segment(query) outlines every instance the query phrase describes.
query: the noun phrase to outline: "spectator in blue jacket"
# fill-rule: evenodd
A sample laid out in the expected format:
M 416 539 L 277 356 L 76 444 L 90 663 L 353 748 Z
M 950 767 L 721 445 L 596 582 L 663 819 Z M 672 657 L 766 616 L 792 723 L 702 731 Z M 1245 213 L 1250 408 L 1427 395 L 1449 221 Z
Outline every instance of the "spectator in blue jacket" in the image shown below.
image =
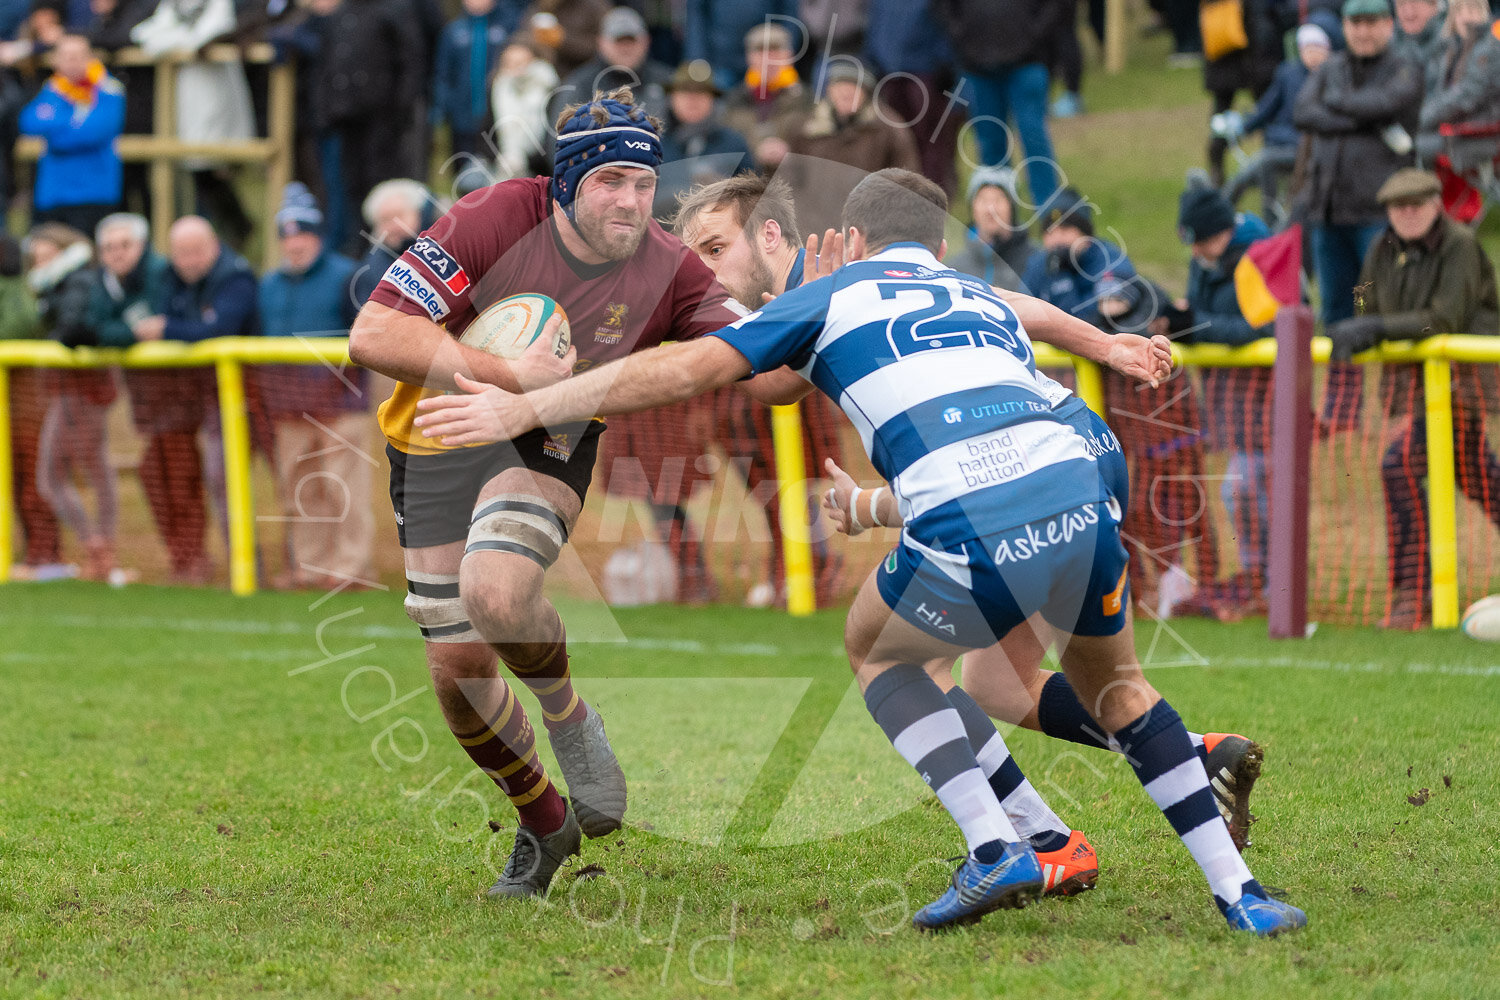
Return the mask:
M 1131 261 L 1122 249 L 1094 235 L 1092 207 L 1075 189 L 1067 188 L 1060 190 L 1043 216 L 1043 253 L 1033 255 L 1022 278 L 1029 293 L 1103 329 L 1111 329 L 1110 319 L 1136 312 L 1151 287 L 1139 278 Z
M 266 366 L 255 371 L 274 428 L 276 477 L 289 534 L 287 573 L 277 581 L 282 587 L 325 588 L 369 580 L 374 527 L 368 438 L 372 425 L 368 415 L 365 371 L 356 369 L 339 372 L 322 366 Z M 268 336 L 345 337 L 357 311 L 351 292 L 356 263 L 326 249 L 322 236 L 323 215 L 304 184 L 288 184 L 275 220 L 281 254 L 280 266 L 263 278 L 258 292 L 262 330 Z
M 55 71 L 38 94 L 20 113 L 20 132 L 45 139 L 46 148 L 38 164 L 33 200 L 33 220 L 61 222 L 85 233 L 92 233 L 100 220 L 118 207 L 121 197 L 123 167 L 114 142 L 123 131 L 125 104 L 123 88 L 93 56 L 88 40 L 75 34 L 62 37 L 54 50 Z
M 210 223 L 200 216 L 187 216 L 177 220 L 169 231 L 169 255 L 171 270 L 167 277 L 163 313 L 141 321 L 135 329 L 136 339 L 160 339 L 194 342 L 216 337 L 257 334 L 257 280 L 245 258 L 222 244 Z
M 1230 604 L 1257 608 L 1265 585 L 1268 544 L 1268 448 L 1271 372 L 1267 368 L 1209 368 L 1202 375 L 1210 447 L 1230 452 L 1220 492 L 1231 520 L 1239 556 L 1240 573 L 1228 583 L 1225 598 Z M 1272 334 L 1269 325 L 1253 327 L 1241 311 L 1234 281 L 1235 269 L 1251 244 L 1270 235 L 1268 227 L 1255 215 L 1236 212 L 1223 194 L 1206 186 L 1189 186 L 1180 199 L 1179 235 L 1192 251 L 1186 298 L 1195 322 L 1185 338 L 1192 342 L 1239 346 Z
M 1273 211 L 1278 202 L 1279 180 L 1290 176 L 1295 165 L 1300 137 L 1293 115 L 1297 95 L 1310 74 L 1319 68 L 1331 52 L 1332 44 L 1327 32 L 1315 22 L 1299 26 L 1296 36 L 1297 54 L 1279 65 L 1268 90 L 1262 95 L 1250 117 L 1241 121 L 1235 112 L 1226 113 L 1223 120 L 1225 137 L 1231 139 L 1263 131 L 1263 147 L 1251 156 L 1225 187 L 1225 197 L 1233 206 L 1252 184 L 1259 184 L 1265 217 L 1278 227 L 1286 220 L 1285 209 Z
M 668 220 L 676 214 L 678 197 L 694 186 L 727 178 L 752 165 L 752 155 L 745 137 L 724 123 L 716 113 L 716 105 L 723 92 L 715 81 L 713 70 L 706 62 L 698 61 L 680 65 L 668 84 L 669 110 L 661 135 L 663 154 L 653 212 L 658 219 Z
M 488 124 L 490 104 L 490 81 L 509 33 L 508 23 L 512 28 L 519 14 L 512 3 L 500 5 L 494 0 L 463 0 L 463 14 L 446 25 L 439 39 L 433 68 L 431 124 L 435 127 L 446 122 L 450 129 L 453 154 L 485 155 L 482 135 Z

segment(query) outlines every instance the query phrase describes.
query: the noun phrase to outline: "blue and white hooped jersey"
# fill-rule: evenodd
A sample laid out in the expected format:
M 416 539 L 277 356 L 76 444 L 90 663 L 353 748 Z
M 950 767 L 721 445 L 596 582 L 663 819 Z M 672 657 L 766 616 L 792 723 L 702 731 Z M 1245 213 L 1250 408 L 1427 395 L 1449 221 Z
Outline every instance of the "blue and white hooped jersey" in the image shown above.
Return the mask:
M 842 408 L 857 429 L 875 469 L 892 485 L 911 539 L 938 548 L 1038 520 L 1108 496 L 1083 438 L 1054 414 L 1052 407 L 1070 394 L 1036 371 L 1032 345 L 1014 311 L 981 280 L 943 267 L 928 249 L 906 242 L 844 267 L 830 277 L 790 291 L 716 334 L 746 357 L 757 374 L 789 365 Z

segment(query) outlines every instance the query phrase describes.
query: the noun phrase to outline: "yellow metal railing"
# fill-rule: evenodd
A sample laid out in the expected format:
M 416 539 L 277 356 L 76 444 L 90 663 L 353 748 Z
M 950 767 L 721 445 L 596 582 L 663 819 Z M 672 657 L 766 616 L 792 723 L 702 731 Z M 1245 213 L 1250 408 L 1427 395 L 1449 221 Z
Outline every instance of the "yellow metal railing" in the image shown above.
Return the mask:
M 1450 362 L 1500 363 L 1500 338 L 1469 335 L 1437 335 L 1418 341 L 1392 341 L 1357 356 L 1354 360 L 1388 363 L 1422 363 L 1424 376 L 1432 594 L 1432 627 L 1451 630 L 1459 625 L 1458 582 L 1458 550 L 1456 504 L 1457 486 L 1454 454 Z M 1174 360 L 1181 365 L 1196 367 L 1270 367 L 1276 360 L 1276 341 L 1264 338 L 1238 348 L 1219 345 L 1174 346 Z M 1313 362 L 1326 363 L 1330 358 L 1331 340 L 1317 336 L 1312 343 Z M 1066 357 L 1038 349 L 1038 363 L 1066 363 Z M 1079 390 L 1091 407 L 1102 412 L 1084 392 L 1085 384 L 1080 367 Z
M 12 561 L 13 512 L 10 501 L 13 479 L 10 439 L 9 370 L 16 367 L 95 368 L 118 366 L 130 368 L 215 367 L 224 445 L 232 593 L 249 594 L 256 590 L 254 514 L 249 437 L 243 370 L 246 364 L 316 364 L 339 367 L 349 364 L 346 338 L 289 338 L 229 337 L 188 344 L 161 342 L 142 344 L 126 349 L 69 349 L 50 341 L 0 341 L 0 582 L 7 581 Z M 1434 628 L 1453 628 L 1458 624 L 1456 493 L 1449 362 L 1500 363 L 1500 338 L 1442 334 L 1416 342 L 1392 342 L 1359 356 L 1360 360 L 1423 364 L 1428 455 Z M 802 501 L 789 502 L 793 486 L 800 498 L 808 479 L 822 474 L 805 468 L 799 408 L 794 405 L 773 410 L 773 429 L 778 477 L 784 487 L 781 507 L 789 612 L 808 615 L 814 607 L 811 540 Z M 1267 367 L 1275 362 L 1276 343 L 1268 339 L 1233 348 L 1216 345 L 1173 347 L 1178 364 L 1195 367 Z M 1102 376 L 1096 365 L 1043 345 L 1036 346 L 1037 364 L 1048 367 L 1074 366 L 1078 393 L 1094 411 L 1104 416 Z M 1326 363 L 1331 343 L 1326 338 L 1314 338 L 1313 360 Z
M 50 341 L 0 341 L 0 391 L 0 429 L 0 540 L 0 582 L 8 581 L 12 560 L 13 512 L 10 500 L 13 477 L 8 383 L 9 369 L 17 367 L 96 368 L 115 366 L 138 368 L 215 367 L 224 445 L 231 591 L 243 596 L 256 592 L 254 509 L 250 471 L 250 444 L 243 378 L 244 365 L 274 363 L 348 365 L 347 338 L 295 338 L 223 337 L 195 343 L 159 342 L 140 344 L 127 349 L 69 349 Z

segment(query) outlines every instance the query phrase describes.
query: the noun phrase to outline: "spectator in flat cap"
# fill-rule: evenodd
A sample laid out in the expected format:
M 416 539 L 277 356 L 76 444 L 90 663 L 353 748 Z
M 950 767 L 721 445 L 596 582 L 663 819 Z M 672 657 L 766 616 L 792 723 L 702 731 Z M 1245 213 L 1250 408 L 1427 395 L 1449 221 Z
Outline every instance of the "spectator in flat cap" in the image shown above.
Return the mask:
M 854 56 L 835 56 L 823 69 L 824 94 L 800 128 L 789 137 L 789 154 L 777 172 L 792 186 L 803 232 L 820 234 L 840 226 L 842 207 L 850 191 L 869 174 L 891 167 L 920 172 L 921 163 L 910 131 L 895 125 L 889 112 L 873 100 L 876 77 Z
M 373 466 L 368 458 L 370 430 L 365 371 L 356 368 L 340 373 L 318 365 L 263 366 L 255 370 L 275 431 L 274 466 L 289 537 L 287 571 L 274 582 L 285 588 L 329 588 L 351 580 L 369 581 L 374 525 L 370 502 Z M 275 221 L 281 256 L 280 264 L 260 283 L 258 300 L 263 333 L 270 336 L 346 337 L 357 310 L 351 291 L 356 263 L 326 249 L 322 235 L 323 215 L 304 184 L 288 183 Z
M 718 99 L 723 95 L 709 63 L 699 60 L 680 65 L 668 84 L 669 110 L 662 132 L 663 160 L 659 175 L 653 211 L 658 220 L 668 220 L 676 214 L 678 197 L 692 187 L 729 177 L 752 165 L 752 158 L 746 138 L 724 123 L 716 111 Z
M 1006 167 L 982 167 L 973 172 L 967 188 L 967 200 L 973 222 L 961 251 L 947 259 L 947 263 L 956 270 L 979 277 L 991 285 L 1015 291 L 1025 291 L 1022 279 L 1034 257 L 1041 255 L 1041 247 L 1033 240 L 1026 220 L 1017 218 L 1015 191 L 1015 172 Z
M 1297 96 L 1293 119 L 1309 140 L 1305 179 L 1299 194 L 1309 229 L 1321 300 L 1321 316 L 1325 330 L 1353 315 L 1356 277 L 1367 251 L 1384 227 L 1384 214 L 1375 196 L 1381 184 L 1399 168 L 1411 165 L 1423 89 L 1422 69 L 1391 49 L 1394 23 L 1386 0 L 1346 0 L 1342 10 L 1347 50 L 1333 53 Z M 1359 424 L 1362 378 L 1358 368 L 1333 364 L 1329 369 L 1322 418 L 1326 427 L 1339 431 Z
M 1389 220 L 1368 253 L 1359 279 L 1364 292 L 1362 313 L 1331 328 L 1334 357 L 1346 359 L 1383 341 L 1449 333 L 1500 335 L 1500 307 L 1492 263 L 1472 232 L 1443 214 L 1439 178 L 1425 171 L 1409 169 L 1394 174 L 1377 192 Z M 1415 630 L 1427 624 L 1431 590 L 1425 484 L 1427 469 L 1425 406 L 1422 364 L 1400 363 L 1383 366 L 1381 390 L 1388 416 L 1397 422 L 1407 421 L 1382 458 L 1381 469 L 1387 504 L 1389 597 L 1383 627 Z M 1452 416 L 1458 485 L 1494 524 L 1500 525 L 1500 468 L 1485 439 L 1484 421 L 1500 404 L 1495 365 L 1454 364 L 1453 369 Z

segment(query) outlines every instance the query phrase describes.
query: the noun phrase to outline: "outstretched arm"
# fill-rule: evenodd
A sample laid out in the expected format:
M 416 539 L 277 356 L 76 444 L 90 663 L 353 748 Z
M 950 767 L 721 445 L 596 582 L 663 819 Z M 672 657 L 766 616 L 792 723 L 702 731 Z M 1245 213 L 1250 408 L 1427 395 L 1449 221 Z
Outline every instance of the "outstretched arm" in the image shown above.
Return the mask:
M 1102 364 L 1131 378 L 1157 386 L 1171 375 L 1172 366 L 1170 341 L 1161 336 L 1147 338 L 1127 333 L 1107 334 L 1091 324 L 1043 300 L 1021 293 L 996 289 L 997 293 L 1009 304 L 1031 336 L 1080 357 Z
M 421 413 L 414 422 L 425 438 L 438 438 L 445 447 L 510 440 L 536 427 L 553 427 L 601 416 L 634 412 L 688 399 L 741 378 L 751 372 L 750 361 L 718 337 L 705 337 L 692 341 L 663 345 L 587 371 L 570 379 L 520 395 L 455 374 L 454 381 L 463 394 L 434 397 L 418 402 Z

